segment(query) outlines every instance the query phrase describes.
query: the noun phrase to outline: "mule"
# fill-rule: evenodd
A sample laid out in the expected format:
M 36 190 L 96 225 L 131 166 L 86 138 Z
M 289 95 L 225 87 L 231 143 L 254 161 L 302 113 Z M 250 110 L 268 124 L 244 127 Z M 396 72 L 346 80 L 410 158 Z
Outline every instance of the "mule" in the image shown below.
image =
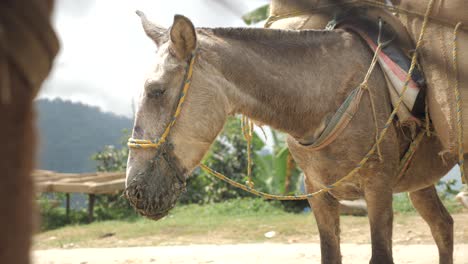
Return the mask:
M 152 140 L 161 136 L 173 116 L 192 55 L 196 56 L 191 83 L 181 113 L 166 140 L 157 150 L 138 148 L 129 150 L 125 195 L 138 212 L 153 219 L 159 219 L 168 213 L 184 190 L 187 177 L 196 168 L 222 128 L 229 115 L 243 114 L 261 124 L 265 124 L 288 134 L 287 142 L 294 159 L 305 174 L 307 191 L 313 192 L 335 182 L 352 170 L 375 142 L 375 129 L 369 92 L 362 98 L 358 111 L 347 127 L 332 144 L 318 151 L 312 150 L 302 143 L 318 138 L 329 120 L 351 91 L 361 83 L 374 55 L 357 35 L 343 30 L 322 31 L 318 30 L 303 31 L 248 28 L 195 28 L 187 17 L 176 15 L 170 29 L 161 28 L 150 21 L 139 11 L 144 30 L 158 48 L 154 58 L 156 63 L 146 79 L 140 98 L 132 135 L 134 139 Z M 322 263 L 341 263 L 339 215 L 339 200 L 363 198 L 367 201 L 372 243 L 372 255 L 370 263 L 392 263 L 392 194 L 400 192 L 409 192 L 414 206 L 429 225 L 439 250 L 440 263 L 452 263 L 453 245 L 453 220 L 437 196 L 434 184 L 454 166 L 456 159 L 448 154 L 443 162 L 437 153 L 443 149 L 437 136 L 424 138 L 413 158 L 411 165 L 403 176 L 398 177 L 399 161 L 411 142 L 404 130 L 395 121 L 380 146 L 383 162 L 375 156 L 359 171 L 358 175 L 326 194 L 309 199 L 318 226 L 321 244 Z M 367 85 L 373 92 L 378 128 L 382 129 L 391 111 L 390 100 L 382 70 L 376 66 Z

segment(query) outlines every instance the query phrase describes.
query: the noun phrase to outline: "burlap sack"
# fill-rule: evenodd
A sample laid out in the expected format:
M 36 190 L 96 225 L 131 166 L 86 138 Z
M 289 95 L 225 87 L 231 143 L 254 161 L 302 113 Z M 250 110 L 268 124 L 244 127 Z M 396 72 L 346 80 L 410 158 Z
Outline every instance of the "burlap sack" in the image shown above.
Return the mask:
M 324 29 L 329 22 L 339 10 L 348 10 L 351 8 L 363 10 L 367 17 L 376 21 L 380 18 L 391 26 L 396 32 L 397 40 L 404 50 L 413 48 L 414 44 L 403 25 L 399 19 L 386 10 L 374 7 L 364 2 L 360 3 L 355 0 L 272 0 L 270 8 L 270 18 L 265 25 L 266 27 L 282 29 Z M 374 1 L 384 3 L 386 0 L 376 0 Z
M 428 88 L 427 99 L 428 97 L 429 110 L 435 129 L 447 151 L 457 153 L 458 146 L 457 141 L 457 131 L 456 101 L 454 90 L 456 79 L 453 67 L 452 55 L 453 45 L 453 31 L 456 23 L 461 22 L 468 27 L 468 0 L 452 0 L 448 1 L 436 0 L 431 15 L 436 18 L 429 22 L 420 55 L 420 60 L 427 80 Z M 464 109 L 463 118 L 464 129 L 463 142 L 465 154 L 468 150 L 468 32 L 466 27 L 458 32 L 458 66 L 459 84 Z M 417 40 L 422 26 L 423 16 L 411 15 L 401 12 L 398 17 L 406 27 L 413 41 Z M 430 0 L 402 0 L 398 7 L 420 14 L 424 14 Z
M 331 18 L 330 15 L 322 12 L 318 12 L 312 9 L 318 5 L 319 0 L 272 0 L 270 7 L 270 17 L 277 17 L 281 19 L 274 21 L 270 23 L 267 21 L 266 27 L 281 29 L 324 29 Z

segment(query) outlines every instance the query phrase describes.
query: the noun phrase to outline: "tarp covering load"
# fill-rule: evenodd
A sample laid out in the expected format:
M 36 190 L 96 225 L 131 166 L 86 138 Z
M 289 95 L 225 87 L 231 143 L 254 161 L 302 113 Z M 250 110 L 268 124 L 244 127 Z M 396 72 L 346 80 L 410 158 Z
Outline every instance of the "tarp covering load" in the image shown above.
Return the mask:
M 351 18 L 351 20 L 343 20 L 337 27 L 357 33 L 367 44 L 372 51 L 376 53 L 379 39 L 383 42 L 389 41 L 378 54 L 378 61 L 385 77 L 392 104 L 395 107 L 399 98 L 402 94 L 411 62 L 405 53 L 397 44 L 392 42 L 393 34 L 392 29 L 379 28 L 378 24 L 362 18 L 358 20 Z M 426 84 L 423 76 L 418 68 L 415 68 L 409 81 L 408 88 L 402 97 L 403 102 L 397 110 L 398 122 L 403 126 L 413 127 L 423 124 L 418 118 L 424 117 L 425 111 L 425 100 Z
M 464 110 L 463 118 L 464 130 L 468 132 L 468 10 L 468 0 L 453 0 L 449 1 L 435 0 L 434 4 L 422 47 L 419 54 L 419 60 L 427 82 L 427 99 L 429 107 L 429 112 L 435 129 L 447 151 L 457 154 L 457 132 L 456 99 L 454 91 L 454 86 L 457 80 L 453 67 L 453 61 L 452 54 L 454 39 L 453 33 L 455 25 L 459 22 L 463 23 L 458 36 L 458 78 Z M 370 20 L 376 21 L 380 18 L 392 27 L 397 34 L 396 42 L 403 51 L 411 51 L 419 35 L 427 6 L 430 0 L 402 0 L 398 1 L 380 0 L 272 0 L 269 19 L 266 24 L 267 27 L 276 28 L 299 29 L 323 29 L 343 13 L 358 10 Z M 465 153 L 468 149 L 468 133 L 464 133 L 463 141 Z M 392 7 L 403 9 L 403 11 L 393 15 L 396 10 Z

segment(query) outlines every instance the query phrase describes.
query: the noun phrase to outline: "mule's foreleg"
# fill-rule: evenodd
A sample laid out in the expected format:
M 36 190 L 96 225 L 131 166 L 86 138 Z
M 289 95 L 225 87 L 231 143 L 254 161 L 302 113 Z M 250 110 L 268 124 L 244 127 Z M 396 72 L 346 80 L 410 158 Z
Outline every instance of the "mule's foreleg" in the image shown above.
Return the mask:
M 439 263 L 449 264 L 453 263 L 453 219 L 444 206 L 438 196 L 434 185 L 426 188 L 410 193 L 410 198 L 414 207 L 428 224 L 431 230 L 432 235 L 437 245 L 439 252 Z
M 339 207 L 339 203 L 335 198 L 328 194 L 325 194 L 319 197 L 309 199 L 309 203 L 315 216 L 319 232 L 321 249 L 321 263 L 326 264 L 341 264 L 340 239 Z M 307 183 L 307 189 L 309 193 L 317 190 Z
M 382 264 L 393 263 L 392 250 L 392 228 L 393 220 L 392 197 L 392 189 L 388 186 L 388 182 L 383 180 L 383 177 L 377 173 L 372 181 L 365 185 L 364 193 L 365 199 L 367 203 L 369 223 L 370 223 L 372 248 L 372 256 L 370 262 L 372 264 Z

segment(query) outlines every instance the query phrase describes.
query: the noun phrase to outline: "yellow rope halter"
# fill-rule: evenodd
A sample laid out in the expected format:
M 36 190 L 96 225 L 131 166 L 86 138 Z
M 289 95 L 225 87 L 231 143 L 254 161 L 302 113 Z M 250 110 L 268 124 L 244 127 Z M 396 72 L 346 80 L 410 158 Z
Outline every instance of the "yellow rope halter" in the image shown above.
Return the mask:
M 192 79 L 194 63 L 195 63 L 196 54 L 194 51 L 191 56 L 190 61 L 188 65 L 183 83 L 183 88 L 181 92 L 179 101 L 175 112 L 170 122 L 164 131 L 162 135 L 158 139 L 154 140 L 150 140 L 136 139 L 130 138 L 127 143 L 128 147 L 133 148 L 149 149 L 152 148 L 157 149 L 165 142 L 181 111 L 184 100 L 185 102 L 187 92 L 191 85 L 191 79 Z

